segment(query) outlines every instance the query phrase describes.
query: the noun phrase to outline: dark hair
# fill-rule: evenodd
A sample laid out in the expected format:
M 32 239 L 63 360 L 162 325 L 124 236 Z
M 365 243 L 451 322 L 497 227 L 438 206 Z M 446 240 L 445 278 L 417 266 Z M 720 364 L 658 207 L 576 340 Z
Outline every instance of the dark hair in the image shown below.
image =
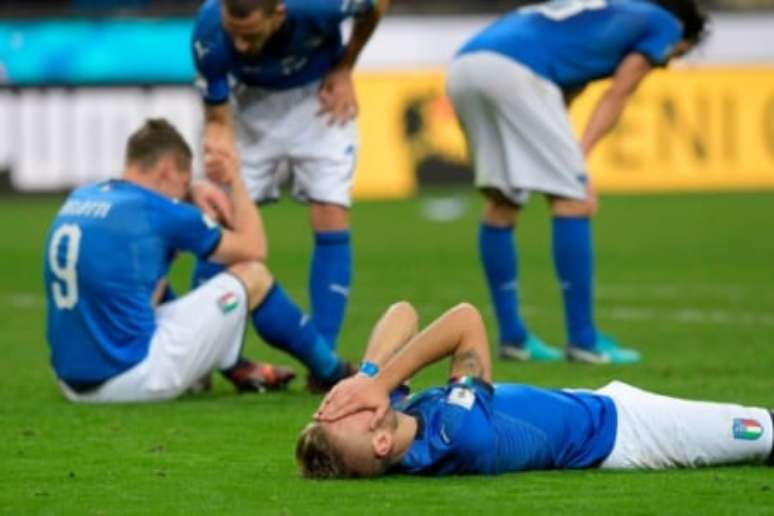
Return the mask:
M 126 162 L 146 170 L 154 166 L 164 155 L 173 154 L 179 169 L 186 170 L 191 169 L 192 153 L 191 148 L 173 125 L 166 120 L 160 119 L 148 119 L 145 124 L 132 134 L 128 141 L 126 152 Z
M 706 28 L 708 17 L 706 13 L 697 5 L 695 0 L 651 0 L 656 4 L 673 14 L 683 24 L 683 39 L 694 44 L 700 43 L 706 35 Z
M 243 18 L 247 17 L 256 10 L 259 9 L 265 13 L 270 13 L 274 11 L 281 2 L 281 0 L 221 0 L 230 15 L 239 18 Z

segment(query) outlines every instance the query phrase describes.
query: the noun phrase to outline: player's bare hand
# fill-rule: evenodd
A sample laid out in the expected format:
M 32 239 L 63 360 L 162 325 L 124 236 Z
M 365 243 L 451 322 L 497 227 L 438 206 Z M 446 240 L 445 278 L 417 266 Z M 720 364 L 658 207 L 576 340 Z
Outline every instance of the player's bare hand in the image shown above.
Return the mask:
M 201 180 L 193 182 L 190 189 L 190 195 L 191 201 L 203 211 L 210 218 L 217 221 L 222 225 L 226 227 L 233 227 L 233 211 L 227 195 L 223 190 L 214 184 L 208 181 Z
M 320 107 L 317 116 L 328 116 L 328 126 L 337 125 L 344 126 L 358 115 L 358 104 L 351 70 L 346 67 L 337 67 L 330 71 L 321 82 L 319 93 Z
M 234 149 L 227 146 L 219 145 L 215 145 L 205 141 L 204 148 L 204 164 L 207 178 L 219 185 L 225 186 L 230 184 L 239 172 L 238 167 L 239 162 L 236 153 Z
M 374 415 L 371 422 L 371 429 L 376 428 L 383 419 L 389 408 L 389 394 L 376 379 L 358 375 L 342 381 L 335 386 L 326 396 L 314 416 L 316 420 L 323 422 L 330 422 L 338 420 L 352 414 L 365 410 L 374 410 Z

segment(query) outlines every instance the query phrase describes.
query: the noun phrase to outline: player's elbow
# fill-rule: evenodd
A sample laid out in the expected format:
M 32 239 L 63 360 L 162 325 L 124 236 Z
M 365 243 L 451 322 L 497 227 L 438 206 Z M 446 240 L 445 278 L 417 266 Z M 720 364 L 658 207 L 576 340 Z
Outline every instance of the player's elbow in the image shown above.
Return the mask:
M 391 305 L 389 310 L 394 313 L 397 313 L 400 318 L 406 322 L 407 326 L 409 326 L 413 329 L 412 333 L 416 333 L 418 329 L 418 314 L 414 306 L 409 301 L 402 300 Z
M 461 321 L 465 326 L 474 325 L 479 325 L 483 324 L 483 320 L 479 310 L 472 304 L 468 302 L 464 302 L 457 305 L 451 310 L 455 317 Z

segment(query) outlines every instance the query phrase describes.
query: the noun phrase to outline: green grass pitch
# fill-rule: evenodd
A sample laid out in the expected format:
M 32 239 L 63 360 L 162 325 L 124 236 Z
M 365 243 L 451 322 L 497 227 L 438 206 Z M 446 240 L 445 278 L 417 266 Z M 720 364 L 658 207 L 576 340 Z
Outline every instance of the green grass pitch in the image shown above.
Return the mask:
M 493 478 L 390 478 L 374 481 L 315 482 L 298 479 L 292 454 L 296 436 L 320 399 L 302 392 L 302 379 L 288 393 L 239 397 L 219 378 L 212 393 L 168 403 L 139 406 L 73 406 L 60 398 L 48 366 L 41 273 L 43 237 L 61 199 L 8 197 L 0 205 L 0 513 L 13 514 L 518 514 L 774 514 L 774 469 L 759 467 L 719 468 L 695 471 L 617 473 L 590 471 L 511 474 Z M 645 363 L 632 367 L 495 363 L 495 379 L 548 386 L 597 387 L 615 378 L 673 395 L 774 406 L 774 193 L 738 194 L 605 197 L 595 224 L 598 322 L 601 328 L 644 353 Z M 468 210 L 461 219 L 440 224 L 421 217 L 423 198 L 401 202 L 359 203 L 354 210 L 355 282 L 340 348 L 349 359 L 357 359 L 374 320 L 389 303 L 402 298 L 415 302 L 425 323 L 456 302 L 467 300 L 482 308 L 492 337 L 494 326 L 475 250 L 479 198 L 462 191 Z M 549 342 L 562 343 L 561 309 L 550 256 L 549 221 L 543 201 L 534 200 L 519 225 L 522 302 L 529 325 Z M 264 210 L 270 238 L 270 266 L 289 291 L 306 307 L 306 278 L 311 239 L 304 210 L 288 201 Z M 247 352 L 251 357 L 293 363 L 248 333 Z M 444 368 L 436 366 L 416 379 L 415 388 L 444 381 Z M 174 270 L 174 284 L 183 286 L 192 262 L 184 261 Z

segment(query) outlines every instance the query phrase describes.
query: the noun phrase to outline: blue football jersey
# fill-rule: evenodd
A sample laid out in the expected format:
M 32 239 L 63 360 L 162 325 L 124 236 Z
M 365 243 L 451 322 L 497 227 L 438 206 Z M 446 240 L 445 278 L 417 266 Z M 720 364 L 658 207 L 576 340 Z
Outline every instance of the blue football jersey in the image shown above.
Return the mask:
M 399 405 L 397 409 L 416 417 L 419 423 L 417 436 L 398 466 L 397 470 L 408 473 L 432 475 L 469 474 L 497 474 L 505 472 L 563 468 L 587 468 L 599 465 L 612 451 L 616 434 L 617 414 L 611 398 L 584 391 L 546 390 L 523 385 L 507 384 L 488 385 L 482 381 L 451 382 L 447 387 L 427 390 Z
M 237 53 L 230 38 L 222 26 L 221 5 L 219 0 L 207 0 L 201 8 L 195 23 L 192 44 L 195 64 L 199 75 L 197 83 L 205 101 L 209 103 L 222 103 L 228 99 L 233 81 L 251 86 L 280 90 L 298 87 L 320 79 L 338 63 L 343 53 L 343 47 L 340 24 L 347 18 L 360 16 L 373 10 L 375 0 L 285 0 L 286 20 L 280 28 L 266 43 L 257 56 L 245 56 Z
M 129 182 L 115 180 L 82 187 L 73 191 L 55 217 L 46 239 L 44 263 L 44 283 L 47 300 L 47 334 L 53 368 L 59 378 L 74 384 L 85 384 L 103 381 L 127 370 L 144 359 L 156 325 L 152 297 L 159 280 L 166 276 L 171 262 L 178 251 L 189 251 L 201 257 L 208 257 L 221 241 L 221 230 L 196 207 L 175 201 Z
M 564 89 L 573 89 L 581 87 L 594 80 L 608 77 L 613 74 L 624 57 L 632 53 L 641 53 L 655 65 L 664 65 L 672 48 L 682 39 L 682 27 L 677 18 L 664 9 L 645 0 L 553 0 L 546 3 L 519 9 L 497 20 L 465 44 L 460 51 L 460 55 L 481 51 L 491 51 L 513 59 Z

